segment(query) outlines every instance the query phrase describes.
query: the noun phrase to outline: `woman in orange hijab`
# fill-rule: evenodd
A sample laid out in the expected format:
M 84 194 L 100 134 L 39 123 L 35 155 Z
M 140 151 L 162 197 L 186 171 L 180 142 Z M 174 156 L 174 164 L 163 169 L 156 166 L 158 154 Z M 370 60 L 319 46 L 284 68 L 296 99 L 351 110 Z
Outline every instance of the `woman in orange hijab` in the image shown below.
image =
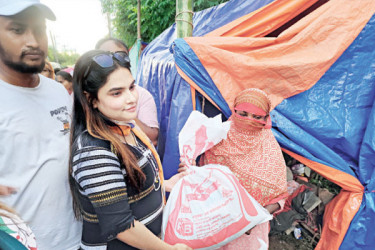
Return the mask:
M 271 121 L 270 116 L 271 102 L 266 93 L 258 89 L 245 89 L 235 98 L 233 115 L 229 118 L 232 122 L 226 139 L 221 142 L 205 153 L 201 161 L 205 164 L 219 164 L 229 167 L 239 180 L 241 184 L 253 198 L 254 198 L 272 214 L 283 207 L 287 193 L 286 168 L 285 162 L 280 147 L 271 131 Z M 268 249 L 268 243 L 269 223 L 267 222 L 253 228 L 250 232 L 226 245 L 221 249 L 249 249 L 249 245 L 253 249 Z

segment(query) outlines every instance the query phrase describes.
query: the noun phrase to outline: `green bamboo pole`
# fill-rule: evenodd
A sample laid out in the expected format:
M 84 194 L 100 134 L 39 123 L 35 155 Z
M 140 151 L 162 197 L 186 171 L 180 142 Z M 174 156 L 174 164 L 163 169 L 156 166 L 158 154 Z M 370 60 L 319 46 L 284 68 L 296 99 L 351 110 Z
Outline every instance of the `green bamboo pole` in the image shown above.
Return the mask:
M 193 0 L 176 0 L 176 14 L 177 34 L 177 38 L 190 37 L 192 36 L 193 28 L 192 20 L 193 14 Z
M 137 0 L 137 39 L 141 39 L 141 0 Z

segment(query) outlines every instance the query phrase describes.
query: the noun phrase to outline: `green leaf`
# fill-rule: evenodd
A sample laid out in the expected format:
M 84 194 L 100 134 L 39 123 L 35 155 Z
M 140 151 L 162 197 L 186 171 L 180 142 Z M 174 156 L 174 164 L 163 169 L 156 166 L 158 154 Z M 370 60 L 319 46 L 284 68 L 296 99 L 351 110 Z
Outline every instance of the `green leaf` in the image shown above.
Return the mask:
M 176 0 L 141 0 L 141 23 L 142 41 L 150 42 L 175 22 Z M 109 12 L 115 16 L 112 22 L 113 30 L 116 37 L 123 40 L 128 45 L 133 44 L 137 38 L 137 0 L 101 0 L 102 8 L 102 12 Z M 229 1 L 227 0 L 196 0 L 194 3 L 194 10 L 195 12 Z

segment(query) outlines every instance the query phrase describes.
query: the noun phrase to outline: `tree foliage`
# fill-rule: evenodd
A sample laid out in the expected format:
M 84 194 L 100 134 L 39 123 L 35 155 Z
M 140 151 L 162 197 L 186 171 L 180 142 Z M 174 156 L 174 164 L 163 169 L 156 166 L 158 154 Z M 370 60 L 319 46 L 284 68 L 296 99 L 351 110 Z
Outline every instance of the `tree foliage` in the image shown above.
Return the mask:
M 175 22 L 176 6 L 176 0 L 143 0 L 141 3 L 141 36 L 143 41 L 150 42 Z M 113 36 L 122 40 L 130 46 L 133 45 L 137 38 L 137 0 L 101 0 L 102 4 L 102 9 L 104 13 L 110 13 L 112 18 Z M 229 0 L 194 0 L 194 11 L 196 12 L 228 1 Z
M 51 46 L 48 49 L 48 57 L 49 61 L 54 62 L 59 62 L 62 68 L 69 67 L 75 64 L 80 55 L 78 53 L 67 51 L 62 52 L 56 51 L 56 53 L 55 54 Z

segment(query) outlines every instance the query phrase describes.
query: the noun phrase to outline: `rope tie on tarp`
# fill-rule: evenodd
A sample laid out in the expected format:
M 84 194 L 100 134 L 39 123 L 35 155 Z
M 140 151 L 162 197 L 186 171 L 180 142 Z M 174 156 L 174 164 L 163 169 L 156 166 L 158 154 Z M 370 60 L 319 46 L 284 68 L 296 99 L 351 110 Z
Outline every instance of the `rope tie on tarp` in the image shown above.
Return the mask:
M 178 13 L 177 13 L 175 17 L 175 20 L 176 22 L 179 21 L 185 22 L 191 25 L 192 28 L 194 28 L 193 23 L 189 21 L 183 19 L 177 18 L 180 14 L 187 13 L 189 13 L 193 15 L 195 13 L 191 11 L 182 11 Z

